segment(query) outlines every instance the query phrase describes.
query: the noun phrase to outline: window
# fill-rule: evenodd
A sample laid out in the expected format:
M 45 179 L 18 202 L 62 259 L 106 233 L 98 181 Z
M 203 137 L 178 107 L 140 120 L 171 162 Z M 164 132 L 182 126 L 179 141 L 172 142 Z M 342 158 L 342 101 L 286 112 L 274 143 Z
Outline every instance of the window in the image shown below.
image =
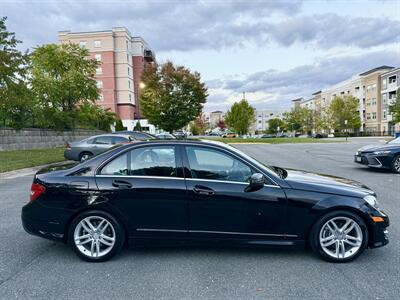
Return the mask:
M 132 100 L 132 96 L 133 95 L 129 94 L 129 102 L 133 101 Z
M 101 80 L 97 80 L 96 83 L 97 88 L 101 89 L 102 87 L 103 89 L 103 82 Z
M 123 154 L 113 160 L 104 167 L 102 169 L 100 173 L 102 175 L 128 175 L 127 160 L 128 156 L 127 154 Z
M 102 58 L 101 54 L 95 54 L 95 60 L 98 60 L 96 61 L 101 62 Z
M 94 43 L 94 47 L 96 48 L 100 48 L 101 46 L 101 41 L 99 40 L 95 40 Z
M 252 172 L 250 167 L 238 160 L 220 151 L 208 148 L 194 147 L 186 147 L 186 151 L 191 171 L 192 178 L 206 179 L 241 182 L 249 182 Z
M 171 146 L 163 146 L 161 147 L 147 147 L 135 149 L 130 152 L 130 168 L 129 175 L 149 176 L 177 177 L 177 170 L 175 156 L 175 147 Z
M 79 45 L 81 48 L 85 48 L 86 46 L 86 41 L 81 41 L 80 40 Z
M 96 75 L 101 75 L 102 73 L 102 69 L 103 68 L 99 67 L 97 68 L 96 69 Z
M 116 136 L 115 135 L 113 142 L 113 144 L 117 144 L 126 143 L 128 142 L 128 139 L 124 137 Z
M 372 119 L 376 119 L 377 118 L 377 114 L 378 113 L 374 112 L 372 114 Z
M 113 144 L 113 137 L 111 136 L 101 136 L 94 139 L 94 144 Z
M 387 111 L 385 110 L 383 110 L 383 119 L 386 119 L 387 117 Z
M 128 65 L 129 63 L 129 56 L 130 55 L 126 54 Z
M 382 89 L 386 89 L 387 87 L 387 81 L 388 80 L 384 79 L 382 81 Z
M 128 66 L 127 71 L 128 69 L 128 75 L 130 75 L 130 68 Z
M 129 89 L 131 89 L 131 83 L 129 79 L 128 82 Z

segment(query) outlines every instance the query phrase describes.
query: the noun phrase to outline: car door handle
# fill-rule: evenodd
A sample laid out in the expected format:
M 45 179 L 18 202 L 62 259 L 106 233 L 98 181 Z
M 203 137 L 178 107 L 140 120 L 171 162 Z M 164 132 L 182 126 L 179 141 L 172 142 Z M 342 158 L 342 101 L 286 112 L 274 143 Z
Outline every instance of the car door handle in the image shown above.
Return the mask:
M 132 188 L 132 184 L 126 181 L 119 180 L 115 180 L 112 182 L 112 186 L 124 189 L 124 188 L 127 189 Z
M 210 188 L 202 186 L 198 186 L 196 185 L 193 189 L 193 190 L 196 194 L 203 195 L 213 195 L 215 194 L 214 190 L 213 190 Z

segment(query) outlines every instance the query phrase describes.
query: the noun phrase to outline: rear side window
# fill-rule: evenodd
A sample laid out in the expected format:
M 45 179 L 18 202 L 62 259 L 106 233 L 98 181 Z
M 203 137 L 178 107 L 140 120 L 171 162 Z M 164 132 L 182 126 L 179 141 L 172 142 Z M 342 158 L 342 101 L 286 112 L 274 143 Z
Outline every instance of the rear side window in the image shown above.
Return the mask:
M 137 176 L 146 176 L 169 177 L 177 177 L 177 171 L 175 153 L 175 146 L 159 146 L 157 147 L 146 147 L 134 149 L 114 159 L 102 168 L 100 172 L 101 175 L 114 175 Z
M 135 149 L 131 151 L 130 156 L 130 175 L 154 176 L 171 177 L 177 177 L 177 172 L 175 154 L 175 147 L 171 146 L 166 146 L 164 147 L 147 147 Z
M 112 144 L 113 137 L 111 136 L 103 136 L 95 138 L 94 143 L 95 144 Z
M 134 132 L 135 133 L 131 133 L 131 135 L 134 139 L 139 140 L 145 140 L 154 139 L 154 137 L 150 135 L 144 133 Z

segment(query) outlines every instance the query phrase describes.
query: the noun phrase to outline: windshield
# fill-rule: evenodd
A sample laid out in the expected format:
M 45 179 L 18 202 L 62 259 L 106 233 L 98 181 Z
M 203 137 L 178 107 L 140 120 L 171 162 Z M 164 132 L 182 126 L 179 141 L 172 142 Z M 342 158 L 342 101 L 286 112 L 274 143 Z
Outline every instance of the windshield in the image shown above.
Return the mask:
M 387 143 L 390 144 L 400 144 L 400 137 L 398 137 L 393 140 Z

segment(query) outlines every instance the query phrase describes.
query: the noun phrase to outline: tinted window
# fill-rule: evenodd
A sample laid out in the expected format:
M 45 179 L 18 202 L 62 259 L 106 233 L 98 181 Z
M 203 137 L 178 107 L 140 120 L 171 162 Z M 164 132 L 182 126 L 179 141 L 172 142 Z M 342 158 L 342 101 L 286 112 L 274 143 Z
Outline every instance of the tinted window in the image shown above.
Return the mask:
M 104 167 L 102 169 L 100 174 L 103 175 L 128 175 L 128 170 L 127 166 L 128 166 L 127 160 L 128 156 L 127 154 L 123 154 L 113 160 Z
M 95 138 L 94 143 L 97 144 L 112 144 L 112 141 L 113 137 L 111 136 L 103 136 Z
M 143 140 L 154 139 L 154 137 L 150 135 L 144 133 L 134 132 L 135 133 L 131 133 L 130 135 L 137 140 Z
M 177 176 L 176 162 L 175 157 L 175 148 L 172 146 L 167 146 L 163 147 L 147 147 L 135 149 L 130 152 L 130 175 L 152 176 L 175 177 Z
M 195 147 L 186 147 L 186 151 L 189 162 L 192 178 L 209 179 L 242 182 L 248 182 L 252 174 L 251 168 L 237 159 L 229 155 L 217 150 L 207 148 Z
M 122 137 L 116 136 L 118 137 L 114 137 L 114 144 L 124 143 L 128 142 L 128 139 L 124 137 Z

